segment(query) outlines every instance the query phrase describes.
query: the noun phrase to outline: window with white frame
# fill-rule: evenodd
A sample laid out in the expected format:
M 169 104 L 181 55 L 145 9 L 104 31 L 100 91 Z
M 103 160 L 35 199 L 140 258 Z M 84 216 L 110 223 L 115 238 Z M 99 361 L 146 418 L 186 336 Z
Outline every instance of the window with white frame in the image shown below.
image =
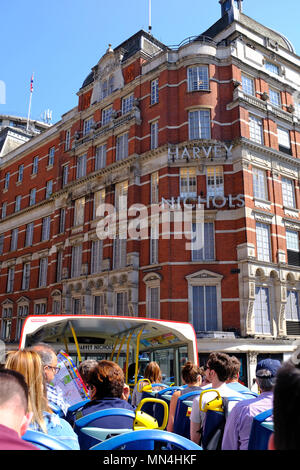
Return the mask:
M 48 158 L 48 166 L 52 166 L 54 165 L 55 151 L 55 146 L 53 146 L 49 149 Z
M 43 257 L 40 259 L 39 268 L 39 274 L 38 287 L 45 287 L 47 284 L 47 277 L 48 263 L 48 259 L 47 257 Z
M 207 261 L 215 259 L 215 250 L 214 237 L 215 239 L 214 230 L 214 223 L 210 222 L 198 223 L 192 223 L 192 232 L 191 236 L 192 240 L 192 252 L 191 250 L 192 257 L 192 261 L 202 261 L 207 260 Z
M 261 261 L 265 261 L 270 262 L 271 260 L 271 246 L 270 229 L 270 225 L 264 223 L 258 222 L 256 222 L 256 233 L 257 255 L 257 259 Z
M 110 106 L 108 107 L 103 109 L 102 112 L 102 126 L 106 125 L 107 124 L 111 121 L 112 118 L 113 108 L 114 107 Z
M 62 185 L 63 187 L 67 185 L 68 183 L 69 167 L 69 165 L 64 165 L 62 171 Z
M 30 262 L 27 262 L 23 264 L 22 282 L 22 290 L 29 290 L 30 284 Z
M 70 148 L 71 131 L 69 128 L 67 131 L 66 129 L 65 136 L 65 151 L 68 151 Z
M 17 250 L 18 246 L 18 228 L 16 228 L 12 230 L 11 240 L 11 244 L 10 251 L 14 251 Z
M 128 188 L 128 179 L 124 181 L 116 184 L 115 187 L 115 208 L 120 211 L 123 210 L 127 210 L 127 206 Z
M 1 335 L 1 339 L 4 341 L 8 341 L 11 339 L 12 325 L 12 319 L 13 309 L 12 304 L 6 306 L 2 308 L 2 316 Z
M 1 217 L 3 220 L 6 216 L 7 212 L 7 202 L 3 202 L 2 206 Z
M 115 309 L 116 315 L 123 316 L 127 316 L 128 314 L 128 292 L 126 291 L 122 291 L 120 292 L 116 292 L 115 295 Z
M 42 232 L 41 241 L 46 241 L 50 239 L 50 232 L 51 218 L 52 217 L 48 216 L 44 218 L 43 217 L 42 224 Z
M 7 190 L 9 188 L 10 174 L 8 171 L 5 175 L 4 189 Z
M 291 149 L 290 136 L 289 131 L 283 128 L 279 127 L 277 127 L 277 131 L 278 139 L 279 150 L 284 151 L 282 152 L 290 153 Z
M 201 109 L 199 110 L 191 111 L 188 113 L 189 135 L 189 140 L 200 139 L 211 139 L 210 120 L 210 110 Z
M 105 168 L 106 164 L 106 144 L 101 145 L 97 146 L 96 150 L 95 161 L 95 171 L 100 169 Z
M 75 200 L 74 207 L 74 226 L 80 226 L 84 224 L 85 208 L 85 197 L 82 197 Z
M 29 206 L 31 206 L 35 204 L 36 202 L 36 188 L 32 188 L 34 189 L 31 189 L 30 193 L 29 202 Z
M 66 210 L 65 208 L 61 208 L 60 211 L 59 228 L 59 233 L 64 233 L 65 229 L 66 212 Z
M 151 150 L 156 149 L 158 146 L 158 121 L 155 121 L 151 123 L 150 128 L 150 134 L 151 146 Z
M 24 164 L 21 164 L 18 169 L 18 180 L 16 181 L 21 182 L 23 181 L 24 168 Z
M 253 196 L 258 199 L 267 200 L 268 200 L 267 180 L 266 176 L 266 172 L 265 170 L 253 167 L 252 171 L 253 179 Z
M 150 232 L 150 264 L 157 264 L 158 262 L 159 239 L 159 224 L 155 223 L 155 219 L 152 219 L 151 223 Z
M 46 199 L 49 199 L 51 196 L 53 192 L 53 180 L 49 180 L 48 182 L 47 180 L 46 187 Z
M 101 86 L 101 91 L 102 99 L 106 98 L 108 96 L 113 93 L 114 89 L 114 79 L 113 74 L 102 81 Z
M 264 143 L 263 136 L 263 128 L 262 119 L 259 118 L 251 115 L 249 117 L 249 124 L 250 140 L 257 143 L 262 144 Z
M 53 298 L 52 303 L 52 313 L 55 315 L 59 315 L 61 312 L 61 300 L 58 298 Z
M 4 251 L 4 234 L 1 234 L 0 237 L 0 255 L 2 255 Z
M 269 287 L 256 286 L 255 289 L 254 314 L 254 318 L 255 334 L 271 334 L 270 308 L 269 293 Z
M 128 156 L 128 132 L 116 137 L 116 161 L 119 161 L 127 158 Z
M 25 243 L 25 247 L 32 246 L 33 241 L 34 223 L 35 222 L 30 222 L 32 223 L 27 224 L 26 228 Z
M 224 196 L 224 186 L 223 167 L 221 166 L 208 166 L 206 169 L 207 192 L 207 196 L 215 197 L 216 196 Z
M 264 66 L 267 71 L 272 73 L 278 75 L 280 74 L 280 70 L 279 66 L 271 62 L 267 61 L 266 60 Z
M 32 167 L 32 174 L 34 175 L 38 173 L 39 159 L 39 158 L 37 155 L 35 158 L 34 156 Z
M 20 195 L 16 196 L 15 201 L 15 212 L 16 212 L 20 211 L 21 207 L 21 201 L 22 197 L 23 196 Z
M 190 167 L 186 168 L 180 168 L 180 196 L 184 198 L 187 197 L 196 197 L 197 193 L 197 185 L 196 168 L 194 167 Z
M 299 299 L 299 292 L 294 290 L 288 289 L 287 290 L 287 301 L 286 305 L 285 314 L 286 321 L 300 322 L 300 318 Z
M 281 107 L 281 97 L 280 92 L 271 88 L 269 88 L 269 100 L 271 104 L 277 107 Z
M 79 298 L 73 298 L 72 301 L 72 313 L 73 315 L 77 315 L 81 314 L 81 299 Z
M 296 251 L 294 252 L 299 252 L 299 235 L 297 231 L 290 230 L 286 229 L 286 240 L 287 250 Z
M 192 91 L 207 90 L 209 89 L 209 77 L 208 66 L 194 66 L 188 68 L 188 92 Z
M 93 214 L 93 219 L 95 219 L 98 217 L 97 214 L 97 210 L 104 204 L 105 204 L 106 191 L 104 187 L 103 189 L 100 190 L 95 192 L 94 195 Z M 104 211 L 101 212 L 104 214 Z
M 159 82 L 158 78 L 151 81 L 151 99 L 150 101 L 151 105 L 158 103 L 159 99 Z
M 18 340 L 21 338 L 21 334 L 24 322 L 29 313 L 29 307 L 28 303 L 19 303 L 18 305 L 17 314 L 16 333 L 15 339 Z
M 122 99 L 122 113 L 123 115 L 131 111 L 133 107 L 134 97 L 134 96 L 135 95 L 131 94 Z
M 244 93 L 254 96 L 255 95 L 255 91 L 254 80 L 248 76 L 242 74 L 242 89 Z
M 61 282 L 62 278 L 63 259 L 63 251 L 61 250 L 60 249 L 57 253 L 57 257 L 56 274 L 56 280 L 57 282 Z
M 92 241 L 91 250 L 91 274 L 101 273 L 102 269 L 103 249 L 103 241 L 98 239 Z
M 125 267 L 127 263 L 127 239 L 125 238 L 119 238 L 119 233 L 113 241 L 113 269 L 119 269 Z
M 154 204 L 158 203 L 159 201 L 159 173 L 158 171 L 151 173 L 151 203 Z
M 214 331 L 218 330 L 218 319 L 217 296 L 217 285 L 200 285 L 198 286 L 192 286 L 192 303 L 193 307 L 192 316 L 193 320 L 192 323 L 196 331 Z
M 74 245 L 72 248 L 71 267 L 71 277 L 79 277 L 81 276 L 82 262 L 82 246 L 81 244 L 79 245 Z
M 295 196 L 294 180 L 287 178 L 283 177 L 281 178 L 282 186 L 282 191 L 283 205 L 289 207 L 294 208 L 296 207 Z
M 149 273 L 142 279 L 145 283 L 146 287 L 146 318 L 155 318 L 160 319 L 160 286 L 161 278 L 157 274 L 153 273 Z
M 34 314 L 37 315 L 46 315 L 47 305 L 46 301 L 36 301 L 34 305 Z
M 78 179 L 82 177 L 86 176 L 87 157 L 87 154 L 83 154 L 83 155 L 77 157 L 77 163 L 76 174 L 76 178 Z
M 94 123 L 94 121 L 93 117 L 91 117 L 89 118 L 84 120 L 83 127 L 83 136 L 85 136 L 90 133 L 91 130 Z
M 14 267 L 10 267 L 8 268 L 7 285 L 7 293 L 12 293 L 14 290 L 14 283 L 15 269 Z

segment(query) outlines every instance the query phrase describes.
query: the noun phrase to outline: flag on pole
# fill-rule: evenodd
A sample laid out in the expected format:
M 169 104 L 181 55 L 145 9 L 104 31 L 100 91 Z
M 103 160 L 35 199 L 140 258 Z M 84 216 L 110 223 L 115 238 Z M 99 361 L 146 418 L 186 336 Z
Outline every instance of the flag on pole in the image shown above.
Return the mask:
M 32 94 L 33 90 L 33 73 L 32 75 L 30 85 L 30 91 Z

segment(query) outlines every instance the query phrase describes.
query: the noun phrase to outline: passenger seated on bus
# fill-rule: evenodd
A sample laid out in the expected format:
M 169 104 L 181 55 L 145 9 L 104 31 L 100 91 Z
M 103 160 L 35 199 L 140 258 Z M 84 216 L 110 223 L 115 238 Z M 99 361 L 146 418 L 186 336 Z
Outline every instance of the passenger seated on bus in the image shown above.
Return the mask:
M 60 418 L 57 414 L 53 413 L 48 404 L 43 371 L 43 365 L 40 357 L 37 352 L 27 349 L 15 351 L 9 352 L 6 361 L 5 367 L 23 374 L 29 390 L 28 405 L 29 411 L 33 413 L 32 420 L 28 429 L 37 430 L 55 438 L 68 446 L 73 450 L 79 450 L 78 437 L 68 422 L 64 419 Z
M 149 363 L 146 367 L 144 375 L 145 382 L 141 382 L 136 384 L 133 391 L 131 402 L 134 407 L 138 405 L 142 398 L 142 392 L 137 391 L 139 386 L 139 390 L 142 390 L 143 386 L 145 386 L 149 384 L 148 379 L 152 385 L 153 384 L 161 383 L 162 378 L 162 374 L 159 366 L 156 361 L 155 363 L 154 361 Z M 153 391 L 158 391 L 165 387 L 155 386 L 157 387 L 152 388 Z
M 227 380 L 226 383 L 229 387 L 238 392 L 241 392 L 244 396 L 246 398 L 254 398 L 254 394 L 249 388 L 244 385 L 239 381 L 240 375 L 241 362 L 239 361 L 237 357 L 233 356 L 230 356 L 231 364 L 232 367 L 230 375 Z
M 253 419 L 253 417 L 264 411 L 271 409 L 273 406 L 273 390 L 275 383 L 275 377 L 281 365 L 280 361 L 271 359 L 266 359 L 258 362 L 256 369 L 256 379 L 260 393 L 258 397 L 241 401 L 234 408 L 228 416 L 225 427 L 222 444 L 222 450 L 247 450 Z
M 101 360 L 97 364 L 89 373 L 88 382 L 88 388 L 90 393 L 91 401 L 81 407 L 76 414 L 76 419 L 99 410 L 111 408 L 122 408 L 134 411 L 133 407 L 127 402 L 129 390 L 124 381 L 124 374 L 119 365 L 111 361 L 105 360 Z M 93 427 L 110 428 L 133 428 L 133 422 L 131 418 L 124 416 L 110 416 L 93 421 Z M 76 421 L 73 429 L 78 433 L 80 449 L 88 449 L 98 441 L 94 439 L 82 434 L 76 426 Z
M 88 383 L 88 377 L 90 372 L 98 363 L 99 362 L 93 359 L 88 359 L 81 362 L 78 367 L 78 371 L 82 379 L 86 386 Z
M 32 417 L 32 413 L 28 411 L 28 387 L 22 374 L 14 371 L 1 368 L 0 373 L 0 450 L 39 450 L 34 445 L 25 441 L 21 438 L 27 430 Z
M 210 354 L 207 363 L 206 375 L 208 380 L 211 384 L 211 388 L 218 390 L 221 397 L 238 397 L 243 398 L 241 394 L 231 389 L 226 385 L 226 381 L 228 378 L 231 371 L 231 364 L 229 355 L 221 352 L 215 352 Z M 201 440 L 201 436 L 205 427 L 206 412 L 200 411 L 199 404 L 199 396 L 196 396 L 193 401 L 192 409 L 190 417 L 190 432 L 191 440 L 196 443 L 199 444 Z M 216 394 L 213 392 L 204 394 L 202 402 L 203 406 L 207 403 L 215 398 Z
M 201 386 L 202 382 L 201 370 L 199 366 L 191 362 L 187 362 L 183 367 L 181 372 L 183 381 L 183 383 L 187 385 L 187 387 L 181 390 L 176 390 L 173 394 L 170 401 L 169 414 L 168 424 L 167 427 L 167 431 L 173 432 L 174 420 L 177 403 L 179 397 L 187 393 L 198 390 Z
M 269 450 L 300 450 L 300 416 L 299 412 L 300 390 L 300 349 L 297 354 L 293 354 L 292 359 L 286 362 L 278 372 L 276 378 L 274 390 L 273 412 L 274 432 L 269 441 Z
M 66 416 L 69 403 L 64 399 L 62 390 L 53 383 L 55 380 L 55 375 L 57 372 L 57 358 L 55 350 L 50 346 L 44 343 L 39 343 L 30 348 L 39 354 L 42 360 L 45 379 L 46 380 L 47 396 L 49 405 L 53 404 L 55 407 L 59 407 L 62 411 L 65 416 Z
M 201 387 L 206 387 L 206 388 L 211 385 L 209 381 L 206 376 L 206 372 L 207 368 L 206 366 L 201 366 L 200 369 L 200 371 L 202 379 Z

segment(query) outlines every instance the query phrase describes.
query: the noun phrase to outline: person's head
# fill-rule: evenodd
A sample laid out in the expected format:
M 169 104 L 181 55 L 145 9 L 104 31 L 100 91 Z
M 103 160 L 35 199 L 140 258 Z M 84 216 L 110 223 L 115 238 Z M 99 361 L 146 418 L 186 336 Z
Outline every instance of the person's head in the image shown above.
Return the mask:
M 57 358 L 55 350 L 50 346 L 44 343 L 38 343 L 31 348 L 32 350 L 37 352 L 40 356 L 42 361 L 45 378 L 47 383 L 53 382 L 55 376 L 58 370 L 57 367 Z
M 6 369 L 10 369 L 18 372 L 23 375 L 28 387 L 28 410 L 33 413 L 32 421 L 37 423 L 45 432 L 46 428 L 42 412 L 48 410 L 45 387 L 42 362 L 38 353 L 28 349 L 22 349 L 24 350 L 13 351 L 9 352 L 5 364 Z
M 185 384 L 192 385 L 200 385 L 202 381 L 201 370 L 199 366 L 189 361 L 187 362 L 186 362 L 182 369 L 182 377 Z
M 93 368 L 97 366 L 98 362 L 98 361 L 92 359 L 88 359 L 86 360 L 81 362 L 78 367 L 78 371 L 85 384 L 89 383 L 88 382 L 88 379 L 90 372 Z
M 292 362 L 287 362 L 281 367 L 277 373 L 274 389 L 273 408 L 274 432 L 274 445 L 276 450 L 299 450 L 300 446 L 300 415 L 298 412 L 298 408 L 300 397 L 300 368 L 295 366 Z
M 159 366 L 156 362 L 152 361 L 154 362 L 150 362 L 146 367 L 144 375 L 144 378 L 149 380 L 152 383 L 161 383 L 162 377 L 161 371 Z
M 28 410 L 28 387 L 23 375 L 16 371 L 2 368 L 0 370 L 0 424 L 8 427 L 16 431 L 20 437 L 25 433 L 33 415 Z
M 240 370 L 241 364 L 237 357 L 235 356 L 230 356 L 231 370 L 227 380 L 227 382 L 231 382 L 238 381 L 240 373 Z
M 115 363 L 111 361 L 105 360 L 100 360 L 94 368 L 90 370 L 88 381 L 88 386 L 92 399 L 101 399 L 110 397 L 117 398 L 122 398 L 125 383 L 124 380 L 124 374 L 120 366 Z
M 213 384 L 217 382 L 226 382 L 229 376 L 231 371 L 231 367 L 230 356 L 225 353 L 219 352 L 212 352 L 209 356 L 207 363 L 206 375 L 208 382 Z
M 280 361 L 268 358 L 263 360 L 259 361 L 256 368 L 256 381 L 259 388 L 262 392 L 272 391 L 274 387 L 275 383 L 275 378 L 277 373 L 281 366 Z

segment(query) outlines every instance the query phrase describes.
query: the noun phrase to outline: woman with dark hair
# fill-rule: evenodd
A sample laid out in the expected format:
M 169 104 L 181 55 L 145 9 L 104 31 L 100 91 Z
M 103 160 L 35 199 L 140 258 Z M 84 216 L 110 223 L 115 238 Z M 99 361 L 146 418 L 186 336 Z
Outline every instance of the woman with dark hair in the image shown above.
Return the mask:
M 79 409 L 76 415 L 76 420 L 86 415 L 101 410 L 112 408 L 123 408 L 133 411 L 133 407 L 127 402 L 129 390 L 124 381 L 124 374 L 121 368 L 114 362 L 106 360 L 102 360 L 97 363 L 94 368 L 89 371 L 87 386 L 92 400 Z M 110 416 L 96 419 L 88 426 L 115 429 L 133 428 L 133 419 L 125 416 Z M 80 448 L 86 450 L 98 442 L 98 441 L 82 433 L 78 428 L 75 421 L 74 429 L 78 433 Z
M 169 414 L 169 418 L 167 427 L 167 431 L 173 432 L 175 412 L 176 410 L 178 398 L 184 394 L 194 391 L 199 390 L 199 388 L 202 384 L 202 380 L 201 369 L 198 365 L 194 364 L 191 362 L 187 362 L 182 369 L 182 376 L 183 382 L 188 386 L 181 390 L 175 391 L 172 396 L 170 402 Z
M 145 386 L 151 384 L 157 384 L 161 383 L 162 378 L 162 374 L 158 363 L 153 361 L 148 364 L 145 370 L 144 376 L 145 382 L 139 382 L 135 385 L 132 396 L 132 401 L 131 399 L 132 406 L 137 406 L 142 398 L 142 392 L 139 391 Z M 164 387 L 156 386 L 157 387 L 152 387 L 152 391 L 159 391 Z

